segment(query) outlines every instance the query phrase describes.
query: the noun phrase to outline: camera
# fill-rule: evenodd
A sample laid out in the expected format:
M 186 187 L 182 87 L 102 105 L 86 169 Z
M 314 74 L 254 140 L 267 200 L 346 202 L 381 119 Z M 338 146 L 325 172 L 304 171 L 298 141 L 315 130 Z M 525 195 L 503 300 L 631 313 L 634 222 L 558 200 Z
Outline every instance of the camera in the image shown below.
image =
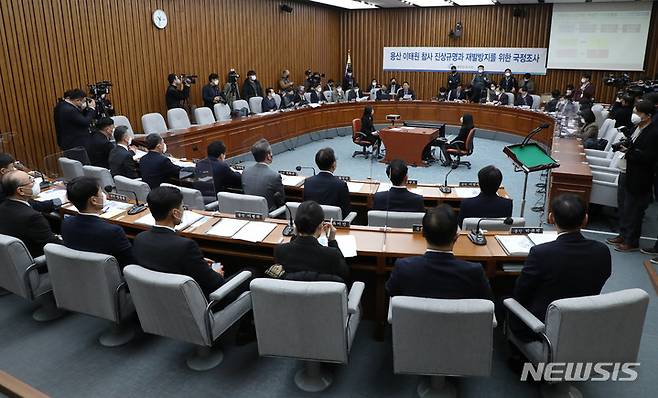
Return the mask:
M 237 83 L 240 76 L 235 70 L 236 69 L 230 69 L 228 74 L 228 78 L 227 79 L 228 83 L 233 84 Z
M 631 146 L 632 142 L 628 137 L 625 137 L 618 142 L 611 145 L 611 149 L 615 152 L 620 151 L 622 146 L 628 148 Z
M 633 98 L 640 97 L 646 93 L 658 91 L 658 80 L 651 81 L 653 80 L 648 79 L 633 81 L 628 73 L 624 73 L 618 76 L 611 74 L 606 78 L 604 78 L 604 85 L 619 88 L 622 95 L 627 95 Z
M 603 79 L 604 85 L 609 86 L 621 88 L 625 87 L 629 85 L 631 81 L 631 79 L 628 73 L 624 73 L 619 76 L 615 76 L 614 74 L 611 74 L 607 77 Z
M 110 87 L 112 87 L 112 82 L 105 80 L 88 85 L 90 95 L 95 99 L 104 95 L 108 95 L 110 91 Z
M 87 104 L 89 104 L 93 98 L 96 104 L 96 119 L 114 116 L 115 112 L 112 103 L 107 97 L 110 92 L 110 87 L 112 87 L 112 83 L 107 80 L 102 80 L 88 85 L 91 98 L 87 98 Z
M 198 77 L 198 75 L 192 75 L 182 74 L 181 73 L 180 78 L 183 83 L 183 84 L 188 85 L 195 84 Z

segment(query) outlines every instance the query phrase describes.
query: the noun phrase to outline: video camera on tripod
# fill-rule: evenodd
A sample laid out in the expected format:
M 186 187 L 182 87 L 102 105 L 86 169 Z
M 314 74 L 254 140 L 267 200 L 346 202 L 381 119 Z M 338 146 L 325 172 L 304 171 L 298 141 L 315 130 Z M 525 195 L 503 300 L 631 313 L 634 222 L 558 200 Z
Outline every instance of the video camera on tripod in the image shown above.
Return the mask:
M 633 98 L 641 97 L 646 93 L 658 91 L 658 80 L 654 80 L 646 79 L 633 81 L 628 73 L 623 73 L 618 76 L 611 74 L 603 80 L 604 85 L 619 88 L 621 95 L 627 95 Z
M 197 79 L 198 79 L 198 75 L 194 75 L 180 74 L 180 78 L 184 85 L 190 85 L 195 84 Z
M 112 83 L 107 80 L 103 80 L 88 85 L 90 98 L 87 98 L 88 104 L 92 98 L 96 104 L 96 119 L 114 116 L 115 113 L 111 101 L 107 97 L 111 91 Z
M 236 71 L 234 68 L 230 69 L 228 73 L 227 82 L 231 84 L 236 84 L 238 81 L 240 77 L 240 76 Z

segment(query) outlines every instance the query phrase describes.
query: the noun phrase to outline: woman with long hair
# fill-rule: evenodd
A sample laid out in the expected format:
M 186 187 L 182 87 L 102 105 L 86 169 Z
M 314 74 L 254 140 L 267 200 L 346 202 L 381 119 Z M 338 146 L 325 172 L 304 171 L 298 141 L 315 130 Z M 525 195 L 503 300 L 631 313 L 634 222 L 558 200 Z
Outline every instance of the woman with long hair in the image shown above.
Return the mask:
M 374 126 L 373 119 L 374 111 L 371 106 L 365 106 L 361 120 L 361 132 L 367 136 L 363 139 L 372 143 L 375 156 L 379 157 L 381 142 L 379 135 Z
M 465 149 L 466 141 L 469 133 L 474 127 L 473 116 L 467 113 L 463 115 L 460 119 L 461 123 L 461 127 L 457 136 L 453 140 L 441 147 L 442 152 L 445 160 L 442 166 L 452 166 L 452 159 L 450 155 L 447 151 L 449 149 L 458 149 L 462 150 Z

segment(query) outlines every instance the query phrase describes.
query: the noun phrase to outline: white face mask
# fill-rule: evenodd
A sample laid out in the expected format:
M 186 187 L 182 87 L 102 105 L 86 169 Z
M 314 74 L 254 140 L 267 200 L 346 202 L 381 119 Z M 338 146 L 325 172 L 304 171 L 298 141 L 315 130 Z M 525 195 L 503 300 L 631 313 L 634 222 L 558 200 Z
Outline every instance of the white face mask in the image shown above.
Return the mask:
M 219 80 L 216 79 L 212 81 L 213 85 L 217 86 L 219 84 Z
M 105 207 L 107 203 L 107 196 L 105 192 L 101 192 L 102 198 L 102 206 Z
M 250 77 L 252 81 L 255 81 L 256 79 L 256 75 L 253 75 Z
M 635 113 L 633 113 L 631 117 L 631 122 L 635 125 L 639 124 L 642 120 L 640 116 Z
M 132 135 L 131 137 L 129 137 L 127 141 L 127 144 L 129 147 L 132 143 L 133 139 Z
M 337 92 L 340 93 L 342 93 L 343 89 L 342 91 L 342 88 L 338 87 L 340 88 L 337 88 Z
M 581 83 L 584 83 L 588 80 L 586 78 L 582 78 L 581 81 Z
M 463 124 L 463 117 L 460 117 L 460 124 Z
M 567 96 L 572 94 L 572 90 L 566 90 L 565 95 L 567 95 Z
M 168 152 L 167 151 L 167 144 L 165 143 L 163 143 L 163 148 L 162 146 L 163 152 L 164 153 Z
M 511 75 L 511 73 L 510 72 L 506 72 L 505 75 L 506 77 L 510 77 Z
M 32 193 L 31 191 L 32 197 L 36 197 L 40 194 L 41 188 L 40 190 L 40 185 L 42 181 L 42 178 L 39 177 L 34 179 L 34 183 L 32 186 Z
M 480 73 L 483 73 L 484 71 L 484 69 L 478 69 L 479 74 Z
M 582 124 L 585 124 L 585 119 L 581 117 L 580 121 L 581 121 Z

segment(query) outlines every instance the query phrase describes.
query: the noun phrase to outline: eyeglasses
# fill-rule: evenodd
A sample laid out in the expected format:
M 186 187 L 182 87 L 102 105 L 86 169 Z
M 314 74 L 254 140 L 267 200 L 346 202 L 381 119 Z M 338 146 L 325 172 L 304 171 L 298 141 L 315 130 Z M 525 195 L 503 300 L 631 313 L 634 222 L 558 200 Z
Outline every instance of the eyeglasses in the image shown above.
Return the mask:
M 20 187 L 29 185 L 33 185 L 35 181 L 36 180 L 32 177 L 29 177 L 29 182 L 21 184 L 21 185 L 18 186 Z

